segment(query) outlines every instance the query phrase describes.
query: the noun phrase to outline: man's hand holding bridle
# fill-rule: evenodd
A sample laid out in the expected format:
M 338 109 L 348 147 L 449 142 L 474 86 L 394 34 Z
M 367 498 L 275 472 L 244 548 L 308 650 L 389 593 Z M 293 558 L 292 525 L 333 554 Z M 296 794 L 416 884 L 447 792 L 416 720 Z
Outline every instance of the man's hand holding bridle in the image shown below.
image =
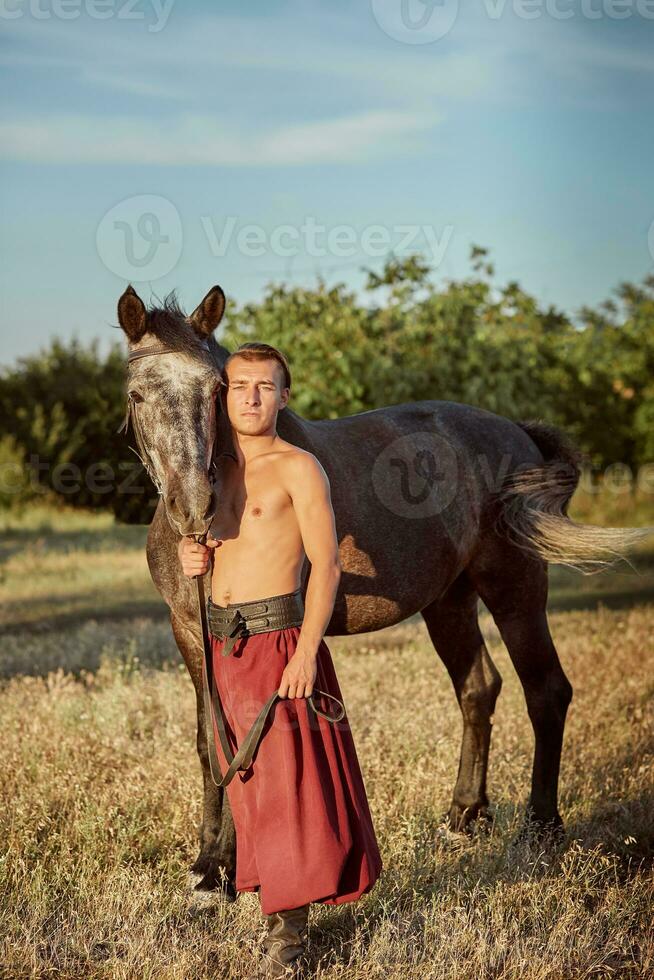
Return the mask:
M 221 541 L 208 537 L 205 545 L 197 543 L 193 537 L 183 537 L 178 546 L 178 554 L 184 575 L 193 578 L 204 574 L 209 570 L 211 550 L 219 546 Z

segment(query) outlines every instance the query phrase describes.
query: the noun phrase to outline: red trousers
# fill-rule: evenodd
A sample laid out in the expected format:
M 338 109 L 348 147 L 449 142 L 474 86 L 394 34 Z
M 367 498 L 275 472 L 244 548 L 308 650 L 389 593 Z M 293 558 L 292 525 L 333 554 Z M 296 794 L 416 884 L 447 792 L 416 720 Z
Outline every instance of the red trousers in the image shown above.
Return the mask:
M 310 711 L 306 698 L 277 700 L 249 770 L 237 773 L 226 789 L 232 811 L 237 838 L 235 888 L 239 891 L 259 891 L 261 912 L 268 914 L 314 902 L 337 904 L 354 901 L 371 889 L 381 872 L 382 864 L 351 731 L 346 716 L 335 724 Z M 249 730 L 263 704 L 279 686 L 284 668 L 296 649 L 301 627 L 295 626 L 239 638 L 227 658 L 220 653 L 226 641 L 212 637 L 214 676 L 221 698 L 228 737 L 234 751 Z M 319 646 L 315 687 L 342 699 L 329 649 L 323 639 Z M 332 700 L 314 695 L 316 706 L 334 716 L 339 708 Z M 213 720 L 216 749 L 223 772 L 228 768 Z

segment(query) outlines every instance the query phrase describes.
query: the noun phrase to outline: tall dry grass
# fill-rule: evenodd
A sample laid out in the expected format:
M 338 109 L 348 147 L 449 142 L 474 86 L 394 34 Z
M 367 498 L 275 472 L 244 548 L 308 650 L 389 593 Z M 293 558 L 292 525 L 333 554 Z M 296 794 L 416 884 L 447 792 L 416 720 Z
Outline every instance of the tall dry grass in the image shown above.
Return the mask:
M 561 777 L 561 806 L 568 833 L 559 845 L 549 848 L 518 838 L 531 773 L 532 735 L 520 686 L 490 616 L 482 615 L 482 630 L 505 680 L 495 719 L 489 785 L 496 815 L 492 829 L 466 840 L 443 833 L 441 825 L 456 774 L 461 723 L 450 685 L 419 621 L 376 634 L 329 640 L 350 717 L 384 862 L 384 873 L 371 894 L 352 906 L 313 906 L 311 952 L 315 973 L 321 980 L 531 978 L 647 977 L 654 974 L 654 932 L 652 925 L 654 830 L 653 603 L 645 602 L 632 608 L 556 611 L 550 615 L 552 633 L 575 691 L 567 728 Z M 142 531 L 94 524 L 94 517 L 74 526 L 44 518 L 39 525 L 9 526 L 1 538 L 6 630 L 0 649 L 0 837 L 0 970 L 6 978 L 36 977 L 195 980 L 208 977 L 239 978 L 251 967 L 259 923 L 256 896 L 243 894 L 235 904 L 194 905 L 187 890 L 186 870 L 196 856 L 202 785 L 195 750 L 194 693 L 163 616 L 134 613 L 134 598 L 153 601 L 142 558 Z M 27 582 L 38 562 L 45 573 L 36 586 L 41 616 L 29 619 Z
M 456 771 L 460 722 L 449 684 L 420 626 L 403 626 L 376 636 L 330 641 L 352 724 L 384 861 L 384 874 L 372 893 L 354 906 L 312 909 L 312 955 L 318 977 L 540 978 L 653 975 L 654 961 L 652 922 L 654 831 L 652 606 L 624 612 L 563 613 L 552 616 L 553 631 L 576 692 L 568 723 L 561 782 L 561 806 L 569 831 L 564 843 L 550 851 L 516 840 L 529 780 L 532 739 L 521 691 L 494 629 L 485 621 L 491 651 L 506 678 L 494 729 L 490 784 L 496 815 L 493 830 L 465 842 L 438 834 Z M 0 757 L 2 812 L 1 920 L 3 972 L 7 977 L 160 978 L 242 977 L 251 965 L 252 929 L 259 927 L 256 898 L 245 894 L 233 905 L 194 908 L 186 892 L 186 869 L 195 857 L 201 783 L 194 745 L 194 697 L 184 668 L 175 661 L 166 625 L 141 622 L 127 641 L 124 625 L 79 626 L 68 635 L 75 653 L 70 665 L 61 646 L 62 668 L 45 676 L 16 676 L 6 681 L 0 695 L 3 730 Z M 75 678 L 66 667 L 79 668 L 83 650 L 95 668 Z M 160 646 L 162 664 L 153 665 L 154 647 Z

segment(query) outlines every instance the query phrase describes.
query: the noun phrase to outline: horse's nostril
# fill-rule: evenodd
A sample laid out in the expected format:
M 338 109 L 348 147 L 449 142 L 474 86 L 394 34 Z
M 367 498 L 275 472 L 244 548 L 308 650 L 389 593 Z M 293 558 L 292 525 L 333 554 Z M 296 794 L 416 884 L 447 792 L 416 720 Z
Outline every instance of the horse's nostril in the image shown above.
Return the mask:
M 178 498 L 176 494 L 172 494 L 167 497 L 166 505 L 169 511 L 185 520 L 188 519 L 189 513 L 188 508 L 184 506 L 184 502 Z

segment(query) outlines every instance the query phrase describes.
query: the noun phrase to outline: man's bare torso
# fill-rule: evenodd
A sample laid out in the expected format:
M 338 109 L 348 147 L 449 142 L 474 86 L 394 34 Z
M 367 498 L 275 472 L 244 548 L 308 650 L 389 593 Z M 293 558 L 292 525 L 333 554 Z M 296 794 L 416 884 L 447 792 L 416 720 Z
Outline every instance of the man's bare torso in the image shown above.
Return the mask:
M 210 530 L 210 536 L 220 542 L 214 551 L 214 564 L 212 576 L 212 601 L 223 606 L 292 592 L 300 587 L 305 552 L 292 498 L 291 462 L 302 450 L 278 438 L 275 450 L 258 454 L 242 466 L 231 460 L 226 461 L 218 492 L 220 497 L 219 511 Z

